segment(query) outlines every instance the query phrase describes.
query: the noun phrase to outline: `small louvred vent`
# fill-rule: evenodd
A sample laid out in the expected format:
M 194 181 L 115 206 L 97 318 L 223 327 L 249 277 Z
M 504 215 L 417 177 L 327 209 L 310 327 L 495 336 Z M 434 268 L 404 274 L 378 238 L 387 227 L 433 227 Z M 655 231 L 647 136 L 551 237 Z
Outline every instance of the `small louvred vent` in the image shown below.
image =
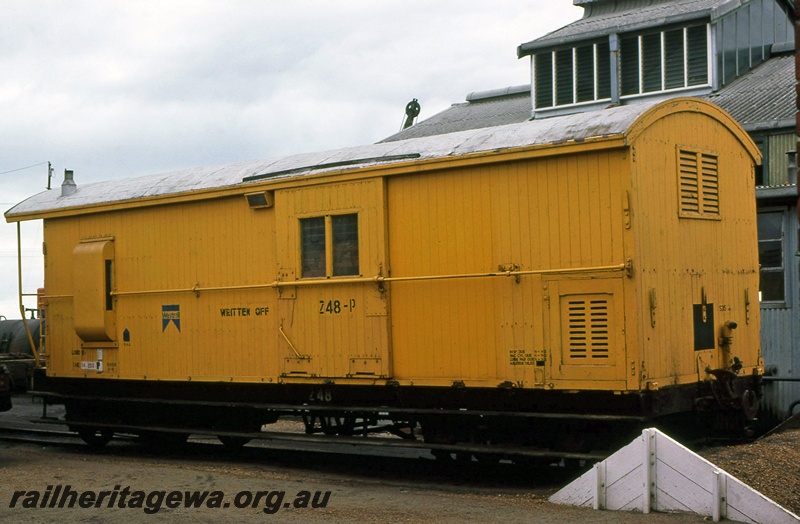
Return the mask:
M 699 156 L 701 164 L 701 186 L 703 213 L 707 213 L 719 215 L 719 198 L 718 175 L 718 164 L 716 156 L 702 153 Z
M 687 218 L 713 218 L 718 219 L 720 214 L 719 201 L 718 158 L 715 154 L 678 148 L 679 216 Z
M 609 307 L 609 300 L 598 298 L 589 300 L 585 299 L 570 299 L 567 304 L 568 350 L 568 358 L 572 360 L 584 360 L 589 361 L 597 359 L 608 359 L 610 354 Z

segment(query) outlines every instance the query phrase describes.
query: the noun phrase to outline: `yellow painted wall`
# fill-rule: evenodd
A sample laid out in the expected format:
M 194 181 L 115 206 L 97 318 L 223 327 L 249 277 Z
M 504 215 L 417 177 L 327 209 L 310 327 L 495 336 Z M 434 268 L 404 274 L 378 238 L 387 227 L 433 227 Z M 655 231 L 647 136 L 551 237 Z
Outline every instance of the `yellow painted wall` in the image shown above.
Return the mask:
M 314 286 L 293 288 L 249 287 L 266 286 L 278 280 L 292 280 L 300 274 L 298 217 L 347 211 L 358 213 L 360 230 L 360 269 L 364 275 L 376 276 L 385 265 L 383 181 L 379 177 L 368 181 L 277 191 L 274 208 L 250 209 L 242 196 L 184 204 L 153 207 L 46 221 L 45 238 L 47 254 L 46 282 L 49 298 L 49 332 L 59 335 L 51 338 L 49 372 L 54 375 L 96 376 L 96 372 L 80 368 L 84 363 L 98 360 L 95 347 L 103 348 L 104 376 L 182 380 L 274 381 L 300 377 L 335 377 L 386 378 L 390 373 L 387 295 L 379 292 L 377 284 L 336 284 L 337 278 L 314 280 Z M 114 262 L 116 339 L 114 343 L 86 343 L 77 337 L 71 325 L 76 301 L 72 277 L 74 246 L 97 237 L 112 239 L 116 250 Z M 125 342 L 123 332 L 127 329 L 131 337 Z M 165 320 L 164 314 L 178 317 Z M 276 234 L 281 239 L 276 250 Z
M 623 149 L 552 157 L 473 168 L 394 177 L 388 180 L 391 277 L 450 275 L 497 272 L 499 266 L 528 271 L 586 269 L 579 276 L 590 279 L 605 275 L 589 268 L 624 264 L 625 259 L 623 217 L 623 198 L 627 168 Z M 560 349 L 552 346 L 549 309 L 556 300 L 545 287 L 554 276 L 536 274 L 518 277 L 481 277 L 435 281 L 392 283 L 392 316 L 395 375 L 419 383 L 448 383 L 466 379 L 494 385 L 507 381 L 527 387 L 552 383 L 552 370 L 560 366 Z M 625 388 L 625 375 L 618 369 L 602 378 L 617 381 L 612 387 Z M 625 343 L 619 344 L 617 360 L 624 365 Z M 592 366 L 591 373 L 607 366 Z M 623 278 L 621 270 L 611 276 Z
M 692 381 L 705 377 L 704 367 L 723 367 L 719 348 L 709 351 L 695 351 L 693 335 L 693 304 L 700 304 L 703 288 L 709 303 L 713 303 L 716 339 L 725 320 L 737 321 L 731 356 L 738 356 L 744 363 L 744 372 L 750 373 L 758 364 L 760 345 L 759 341 L 758 272 L 753 162 L 737 137 L 719 121 L 696 113 L 680 113 L 667 116 L 654 123 L 639 136 L 633 147 L 633 222 L 636 233 L 635 264 L 637 285 L 635 298 L 640 315 L 636 326 L 641 335 L 645 368 L 642 372 L 642 383 L 654 382 L 661 386 Z M 678 147 L 706 151 L 718 157 L 720 220 L 679 217 L 676 146 L 668 141 L 671 136 L 679 136 Z M 650 289 L 656 290 L 655 327 L 651 326 L 650 309 Z M 748 316 L 745 304 L 745 289 L 749 289 L 750 304 Z
M 114 238 L 115 250 L 114 273 L 115 289 L 119 292 L 151 292 L 161 290 L 185 290 L 178 292 L 125 295 L 115 298 L 117 337 L 115 350 L 106 346 L 103 356 L 106 364 L 116 362 L 118 374 L 128 378 L 191 379 L 239 377 L 243 380 L 262 380 L 264 369 L 277 367 L 275 316 L 276 312 L 276 292 L 270 289 L 195 293 L 188 291 L 197 286 L 203 287 L 256 285 L 275 280 L 276 266 L 274 209 L 250 210 L 242 197 L 194 203 L 153 207 L 45 221 L 46 266 L 45 281 L 49 295 L 48 318 L 50 363 L 49 373 L 60 376 L 66 373 L 80 373 L 80 362 L 95 360 L 95 350 L 86 348 L 81 356 L 81 341 L 70 327 L 73 312 L 72 249 L 83 239 L 94 237 Z M 173 320 L 164 329 L 162 309 L 164 305 L 180 305 L 180 330 Z M 249 316 L 223 316 L 222 309 L 249 308 Z M 122 340 L 125 329 L 131 334 L 129 343 Z M 105 376 L 113 376 L 113 370 L 106 365 Z
M 355 283 L 337 284 L 348 277 L 304 279 L 314 285 L 283 289 L 277 304 L 277 320 L 297 351 L 303 358 L 298 358 L 285 341 L 280 341 L 284 354 L 280 372 L 292 376 L 387 378 L 390 372 L 387 296 L 379 291 L 376 284 Z M 358 216 L 360 276 L 377 276 L 386 265 L 384 187 L 382 177 L 368 180 L 301 187 L 276 192 L 276 208 L 280 273 L 293 280 L 301 277 L 300 240 L 298 221 L 302 218 L 354 213 Z
M 383 383 L 390 378 L 404 384 L 449 386 L 462 381 L 468 386 L 630 390 L 696 381 L 705 366 L 720 367 L 721 352 L 693 350 L 692 309 L 704 291 L 715 309 L 715 334 L 726 319 L 739 322 L 731 355 L 741 358 L 749 373 L 758 363 L 758 291 L 752 161 L 739 139 L 720 122 L 702 112 L 657 110 L 631 133 L 632 149 L 618 141 L 535 148 L 496 159 L 495 154 L 385 168 L 252 184 L 241 191 L 274 190 L 274 207 L 252 210 L 242 195 L 45 219 L 49 375 L 140 379 L 269 382 L 336 379 L 337 383 Z M 359 217 L 359 276 L 301 279 L 300 218 L 353 213 Z M 75 248 L 93 240 L 113 243 L 114 317 L 88 316 L 117 330 L 111 341 L 80 341 L 72 326 L 76 305 Z M 720 220 L 679 218 L 676 135 L 684 147 L 713 150 L 719 159 Z M 655 326 L 651 326 L 650 289 L 656 290 Z M 750 322 L 744 316 L 744 287 L 750 292 Z M 91 367 L 102 359 L 102 373 Z

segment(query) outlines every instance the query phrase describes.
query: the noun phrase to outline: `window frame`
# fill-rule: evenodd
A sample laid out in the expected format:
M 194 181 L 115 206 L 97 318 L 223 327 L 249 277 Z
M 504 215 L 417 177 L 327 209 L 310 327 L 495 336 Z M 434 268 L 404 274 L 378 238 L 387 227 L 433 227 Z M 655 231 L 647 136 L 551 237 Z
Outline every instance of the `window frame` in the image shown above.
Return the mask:
M 767 239 L 757 238 L 759 250 L 759 303 L 762 309 L 779 309 L 786 308 L 789 301 L 790 286 L 787 285 L 786 254 L 787 244 L 786 231 L 789 224 L 788 217 L 789 209 L 784 206 L 772 206 L 758 209 L 757 213 L 757 217 L 763 214 L 771 214 L 780 215 L 781 232 L 780 233 L 780 267 L 773 267 L 763 268 L 761 265 L 761 246 L 762 242 L 773 242 L 779 239 L 771 238 Z M 761 276 L 763 272 L 772 273 L 781 273 L 783 278 L 783 295 L 782 299 L 774 300 L 761 300 Z
M 784 3 L 774 0 L 753 0 L 725 14 L 715 21 L 716 59 L 716 67 L 719 87 L 726 85 L 742 76 L 769 58 L 771 45 L 794 40 L 794 28 L 791 22 L 791 8 Z
M 298 256 L 298 263 L 300 278 L 304 280 L 313 279 L 352 278 L 361 276 L 361 261 L 360 256 L 361 250 L 359 228 L 359 210 L 345 210 L 340 212 L 327 214 L 311 213 L 297 217 L 299 243 Z M 334 240 L 334 222 L 341 217 L 355 217 L 355 247 L 354 252 L 356 273 L 337 274 L 335 262 L 336 247 Z M 324 233 L 321 252 L 324 253 L 324 269 L 322 273 L 316 272 L 312 275 L 307 275 L 306 268 L 313 265 L 306 263 L 306 253 L 304 241 L 304 232 L 303 221 L 323 219 L 323 229 Z M 313 256 L 318 257 L 320 250 L 314 250 Z
M 532 72 L 531 76 L 532 90 L 532 105 L 534 110 L 551 110 L 561 108 L 589 105 L 612 100 L 611 85 L 611 78 L 613 74 L 610 70 L 610 44 L 607 39 L 584 42 L 574 46 L 556 48 L 539 53 L 532 54 Z M 583 49 L 591 46 L 592 64 L 592 78 L 593 82 L 591 99 L 578 101 L 578 79 L 579 75 L 578 64 L 578 49 Z M 571 56 L 570 66 L 572 82 L 568 90 L 561 86 L 561 93 L 571 92 L 571 102 L 559 103 L 558 62 L 557 55 L 566 56 Z M 599 83 L 601 78 L 600 69 L 601 64 L 600 56 L 601 47 L 608 50 L 609 59 L 602 62 L 609 65 L 609 71 L 607 75 L 602 75 L 602 79 L 607 79 L 609 83 L 608 89 L 609 93 L 608 97 L 599 98 L 603 87 Z M 548 71 L 539 69 L 539 59 L 548 55 L 548 60 L 544 64 L 550 66 Z M 540 80 L 549 80 L 548 92 L 539 92 Z M 539 102 L 548 94 L 550 95 L 549 104 L 540 106 Z
M 721 220 L 721 194 L 719 182 L 720 178 L 719 161 L 719 154 L 715 151 L 676 145 L 676 166 L 678 206 L 678 216 L 682 219 Z M 697 202 L 698 211 L 685 211 L 685 202 L 683 188 L 682 154 L 693 154 L 696 160 L 694 180 L 696 184 Z M 715 187 L 716 197 L 716 206 L 706 206 L 705 202 L 710 199 L 706 198 L 703 189 L 703 173 L 702 169 L 704 156 L 714 158 L 716 169 Z M 707 210 L 715 207 L 716 211 Z
M 622 100 L 665 93 L 669 93 L 712 86 L 712 64 L 711 27 L 709 23 L 704 24 L 693 24 L 669 27 L 658 31 L 648 31 L 636 34 L 620 35 L 620 52 L 619 71 L 620 79 L 624 78 L 623 69 L 631 60 L 622 51 L 622 39 L 629 41 L 635 38 L 637 54 L 634 58 L 638 72 L 638 83 L 636 92 L 623 92 L 623 83 L 620 81 L 620 99 Z M 666 33 L 672 33 L 678 30 L 682 30 L 683 50 L 683 86 L 666 88 L 666 68 L 667 58 L 665 54 L 666 44 Z M 698 27 L 705 27 L 705 40 L 706 54 L 705 67 L 706 71 L 705 82 L 690 85 L 690 56 L 691 50 L 689 46 L 690 35 L 689 30 Z M 645 77 L 645 50 L 643 44 L 644 38 L 652 38 L 658 34 L 658 38 L 653 39 L 659 42 L 660 89 L 644 90 Z

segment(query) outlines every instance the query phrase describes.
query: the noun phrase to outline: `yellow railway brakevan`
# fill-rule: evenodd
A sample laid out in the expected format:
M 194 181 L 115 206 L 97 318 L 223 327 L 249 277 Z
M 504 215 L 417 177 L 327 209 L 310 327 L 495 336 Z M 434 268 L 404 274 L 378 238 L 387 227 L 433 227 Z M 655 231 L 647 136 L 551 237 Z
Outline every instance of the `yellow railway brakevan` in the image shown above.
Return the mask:
M 248 434 L 286 414 L 303 414 L 309 432 L 358 434 L 379 426 L 411 439 L 418 424 L 427 443 L 499 442 L 591 450 L 602 430 L 647 422 L 685 428 L 689 421 L 740 434 L 755 416 L 761 374 L 754 167 L 761 157 L 747 134 L 719 108 L 698 99 L 674 99 L 431 137 L 118 181 L 65 187 L 36 195 L 6 212 L 7 221 L 43 219 L 45 252 L 46 370 L 36 388 L 49 402 L 66 403 L 69 423 L 90 442 L 101 445 L 116 429 L 144 433 L 156 427 L 198 432 Z

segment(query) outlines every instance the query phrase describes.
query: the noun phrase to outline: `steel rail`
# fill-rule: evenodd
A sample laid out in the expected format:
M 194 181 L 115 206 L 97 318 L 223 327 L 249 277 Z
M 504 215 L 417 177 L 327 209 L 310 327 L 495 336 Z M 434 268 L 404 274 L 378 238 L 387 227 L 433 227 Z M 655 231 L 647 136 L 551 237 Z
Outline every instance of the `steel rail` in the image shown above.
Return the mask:
M 80 395 L 63 395 L 55 393 L 31 391 L 31 395 L 51 399 L 51 404 L 60 404 L 59 399 L 91 401 L 108 401 L 144 404 L 198 405 L 227 408 L 245 407 L 253 409 L 278 412 L 284 415 L 300 415 L 311 412 L 341 412 L 386 414 L 387 417 L 394 414 L 401 415 L 449 415 L 491 417 L 524 418 L 556 420 L 568 420 L 575 419 L 593 421 L 644 422 L 649 421 L 648 417 L 637 415 L 618 415 L 583 413 L 565 413 L 475 410 L 401 407 L 381 406 L 361 406 L 310 404 L 299 405 L 293 404 L 238 402 L 204 401 L 152 398 L 130 398 L 100 397 Z
M 336 444 L 354 447 L 377 448 L 397 448 L 439 451 L 454 453 L 471 453 L 509 457 L 514 456 L 518 457 L 598 461 L 606 458 L 610 453 L 591 452 L 587 453 L 546 450 L 516 446 L 501 446 L 466 444 L 438 444 L 383 437 L 361 437 L 330 435 L 314 435 L 274 431 L 248 432 L 215 431 L 209 429 L 141 426 L 114 424 L 99 424 L 95 422 L 69 421 L 53 422 L 73 426 L 107 429 L 126 433 L 153 432 L 218 437 L 231 437 L 273 442 L 332 445 Z

